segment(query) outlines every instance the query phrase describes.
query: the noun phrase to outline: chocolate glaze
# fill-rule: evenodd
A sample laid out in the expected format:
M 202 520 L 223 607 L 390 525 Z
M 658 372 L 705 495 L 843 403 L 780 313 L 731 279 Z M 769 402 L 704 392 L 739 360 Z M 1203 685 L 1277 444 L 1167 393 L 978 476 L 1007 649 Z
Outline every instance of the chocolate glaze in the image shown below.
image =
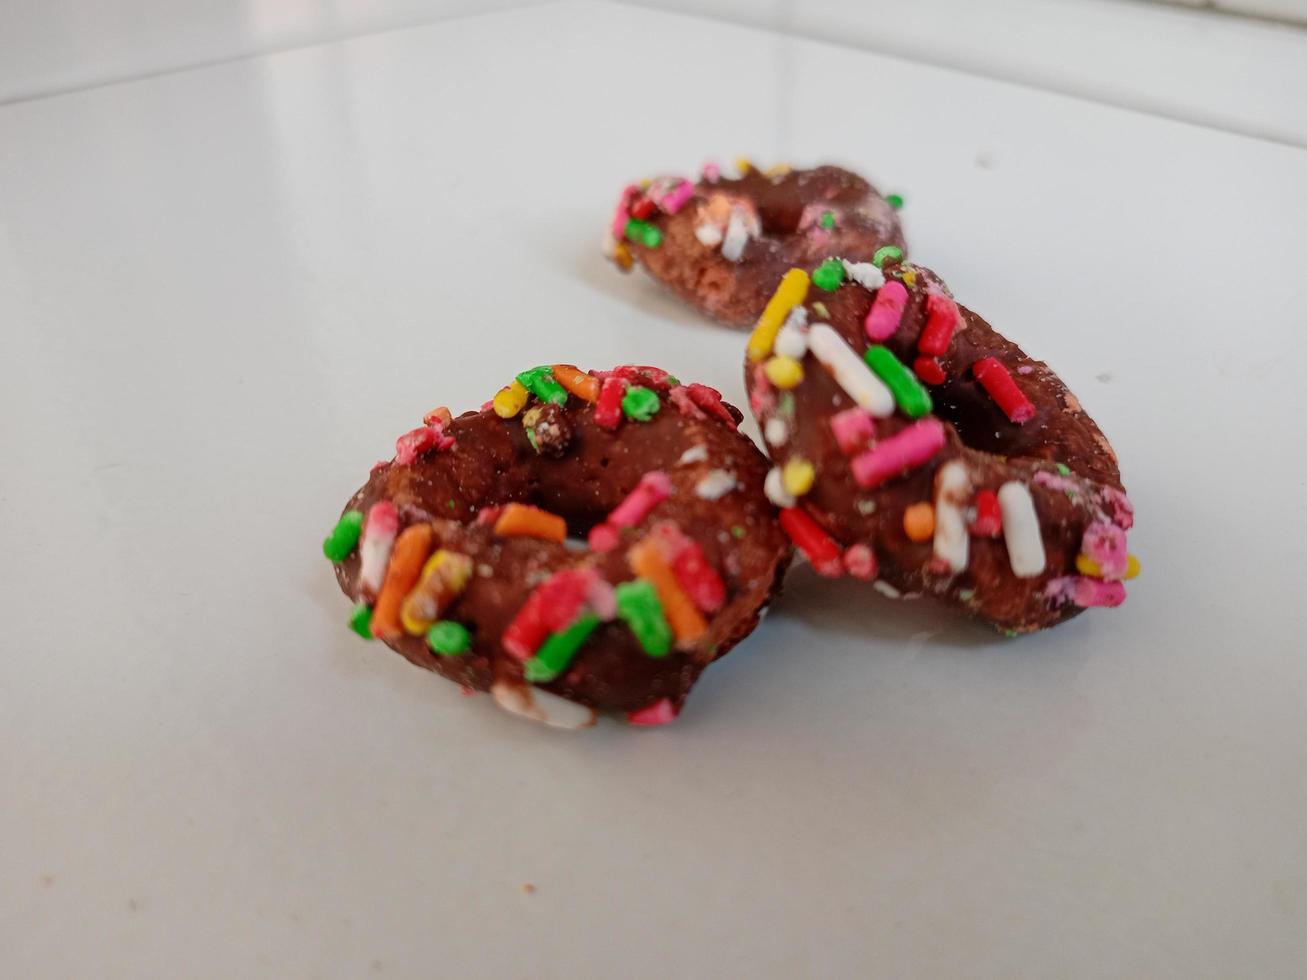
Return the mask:
M 489 409 L 463 414 L 445 429 L 456 440 L 451 450 L 423 455 L 412 466 L 392 462 L 379 466 L 344 509 L 365 511 L 376 501 L 391 500 L 399 511 L 401 528 L 422 520 L 434 523 L 438 546 L 471 556 L 477 571 L 449 615 L 472 631 L 472 650 L 460 657 L 435 655 L 421 636 L 404 636 L 392 646 L 411 662 L 475 690 L 488 690 L 496 681 L 524 685 L 521 662 L 503 650 L 499 638 L 537 583 L 559 569 L 589 564 L 613 585 L 634 577 L 626 564 L 626 548 L 659 520 L 671 520 L 700 545 L 727 585 L 727 605 L 708 619 L 708 632 L 692 651 L 674 651 L 659 660 L 645 654 L 621 620 L 601 624 L 562 675 L 539 688 L 594 708 L 628 712 L 668 699 L 678 710 L 701 671 L 747 635 L 778 590 L 791 550 L 761 489 L 768 463 L 753 444 L 723 419 L 680 411 L 663 393 L 660 411 L 647 423 L 625 420 L 615 432 L 596 425 L 592 407 L 572 396 L 564 408 L 547 408 L 532 419 L 538 439 L 548 431 L 542 453 L 530 446 L 523 424 L 535 399 L 515 418 L 502 419 Z M 621 546 L 607 553 L 524 537 L 501 538 L 474 519 L 482 510 L 515 501 L 534 505 L 565 517 L 572 538 L 582 537 L 630 492 L 645 473 L 658 468 L 669 474 L 674 492 L 636 527 L 623 530 Z M 715 501 L 694 493 L 699 479 L 715 468 L 733 472 L 738 488 Z M 336 567 L 339 584 L 347 596 L 357 598 L 358 550 Z M 680 463 L 683 453 L 695 446 L 705 447 L 704 460 Z M 726 406 L 738 421 L 739 410 Z
M 857 174 L 831 165 L 770 177 L 755 168 L 739 179 L 700 180 L 690 201 L 673 215 L 659 213 L 647 219 L 662 231 L 664 242 L 655 249 L 627 242 L 633 256 L 658 280 L 692 305 L 720 321 L 737 326 L 751 326 L 784 272 L 795 265 L 810 267 L 832 254 L 854 261 L 870 261 L 880 247 L 891 244 L 907 251 L 895 211 L 869 182 Z M 720 246 L 705 246 L 696 236 L 697 227 L 712 220 L 710 210 L 734 203 L 756 216 L 760 234 L 750 237 L 738 262 L 723 257 Z M 819 220 L 825 210 L 833 213 L 836 224 L 831 230 L 820 227 Z

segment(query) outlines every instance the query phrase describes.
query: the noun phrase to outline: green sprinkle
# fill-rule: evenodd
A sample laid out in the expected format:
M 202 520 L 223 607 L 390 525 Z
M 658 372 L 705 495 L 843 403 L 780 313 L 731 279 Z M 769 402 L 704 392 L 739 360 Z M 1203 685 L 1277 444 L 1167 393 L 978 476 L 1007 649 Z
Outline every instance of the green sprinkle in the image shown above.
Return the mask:
M 648 388 L 641 386 L 630 386 L 622 397 L 621 406 L 626 417 L 638 421 L 649 421 L 660 409 L 661 405 L 657 394 Z
M 670 651 L 673 637 L 671 629 L 664 615 L 661 603 L 652 584 L 643 578 L 619 584 L 615 590 L 618 615 L 629 627 L 646 654 L 652 657 L 663 657 Z
M 743 539 L 746 535 L 746 529 L 741 525 L 738 524 L 731 527 L 730 532 L 736 539 Z
M 588 614 L 580 617 L 565 629 L 552 633 L 541 645 L 534 656 L 527 661 L 524 668 L 525 679 L 532 683 L 548 682 L 560 675 L 568 666 L 581 646 L 600 623 L 599 616 Z
M 884 263 L 889 260 L 900 260 L 904 257 L 902 250 L 896 246 L 890 245 L 886 245 L 877 250 L 874 254 L 872 260 L 874 265 L 878 268 L 882 268 Z
M 959 591 L 958 595 L 961 600 L 965 602 L 970 602 L 975 595 L 975 591 L 972 589 L 964 589 Z
M 900 409 L 911 418 L 918 418 L 931 412 L 932 403 L 929 393 L 920 383 L 910 369 L 903 364 L 888 347 L 873 344 L 864 355 L 865 362 L 892 392 Z
M 778 413 L 791 417 L 795 414 L 795 399 L 793 393 L 789 391 L 783 391 L 779 396 L 777 400 L 777 409 Z
M 362 603 L 355 606 L 348 622 L 350 629 L 366 640 L 372 640 L 371 624 L 372 610 L 368 605 Z
M 1065 477 L 1070 476 L 1071 472 L 1070 468 L 1065 463 L 1057 462 L 1055 466 L 1059 474 Z
M 324 540 L 323 547 L 324 555 L 333 562 L 338 563 L 345 560 L 354 549 L 361 535 L 364 517 L 362 511 L 352 510 L 343 514 L 329 536 Z
M 811 274 L 812 284 L 826 291 L 832 291 L 836 289 L 844 282 L 845 272 L 842 262 L 836 258 L 829 258 L 821 263 Z
M 829 319 L 830 314 L 827 307 L 821 302 L 820 301 L 812 303 L 812 309 L 817 315 L 823 319 Z
M 470 650 L 470 633 L 463 624 L 450 620 L 437 620 L 427 632 L 427 643 L 435 653 L 444 656 L 459 656 Z
M 669 374 L 666 378 L 666 382 L 668 386 L 673 387 L 679 387 L 681 383 L 678 378 Z
M 821 216 L 819 223 L 822 228 L 831 229 L 835 227 L 836 221 L 834 212 L 827 210 Z
M 1004 635 L 1009 638 L 1016 638 L 1019 634 L 1017 630 L 1011 629 L 1006 629 L 1002 631 Z
M 526 428 L 525 430 L 528 441 L 533 449 L 538 453 L 539 449 L 534 429 Z
M 655 226 L 643 220 L 632 218 L 627 221 L 625 228 L 625 234 L 628 239 L 641 244 L 648 248 L 657 248 L 662 242 L 662 232 Z
M 886 196 L 886 200 L 894 210 L 900 210 L 904 204 L 904 200 L 902 196 L 896 193 L 891 193 Z
M 532 394 L 536 396 L 541 402 L 565 405 L 567 401 L 567 391 L 553 378 L 551 368 L 547 366 L 541 366 L 519 373 L 515 379 Z

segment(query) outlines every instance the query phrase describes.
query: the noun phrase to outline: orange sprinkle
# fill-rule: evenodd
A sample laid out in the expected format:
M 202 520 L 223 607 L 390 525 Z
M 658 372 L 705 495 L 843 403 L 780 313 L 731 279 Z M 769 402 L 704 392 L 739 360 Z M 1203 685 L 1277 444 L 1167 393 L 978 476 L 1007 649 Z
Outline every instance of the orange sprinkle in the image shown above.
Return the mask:
M 909 539 L 915 542 L 924 542 L 932 539 L 935 527 L 935 517 L 933 505 L 928 502 L 919 502 L 911 505 L 904 511 L 903 520 L 904 529 Z
M 452 421 L 452 414 L 449 408 L 445 406 L 438 406 L 425 414 L 423 420 L 424 424 L 429 426 L 434 423 L 438 423 L 443 426 L 448 426 Z
M 690 647 L 704 635 L 708 626 L 699 611 L 680 586 L 671 567 L 667 562 L 656 542 L 646 537 L 628 550 L 628 563 L 637 576 L 644 578 L 653 584 L 663 608 L 663 612 L 675 635 L 678 647 L 685 648 Z
M 384 580 L 373 610 L 371 628 L 374 636 L 382 640 L 399 638 L 402 634 L 400 611 L 402 602 L 417 582 L 424 564 L 432 549 L 435 531 L 430 524 L 413 524 L 400 533 L 394 545 Z
M 566 522 L 562 517 L 532 506 L 519 503 L 510 503 L 504 507 L 494 525 L 494 532 L 501 536 L 525 536 L 560 542 L 566 538 L 567 532 Z
M 552 372 L 555 379 L 560 384 L 571 394 L 589 403 L 594 403 L 598 398 L 600 387 L 599 379 L 581 371 L 571 365 L 556 364 L 552 366 Z

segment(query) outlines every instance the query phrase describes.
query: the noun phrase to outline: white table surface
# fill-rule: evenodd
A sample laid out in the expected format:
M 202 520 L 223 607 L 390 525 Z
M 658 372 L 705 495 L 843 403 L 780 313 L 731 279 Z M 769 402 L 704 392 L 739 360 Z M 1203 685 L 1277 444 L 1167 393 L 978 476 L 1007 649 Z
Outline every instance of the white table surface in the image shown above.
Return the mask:
M 434 25 L 8 107 L 0 112 L 0 527 L 8 558 L 0 566 L 0 975 L 7 977 L 1180 977 L 1291 977 L 1307 957 L 1307 620 L 1303 570 L 1307 152 L 873 55 L 635 9 L 570 3 Z M 570 736 L 533 727 L 353 636 L 319 541 L 367 469 L 431 405 L 476 406 L 521 366 L 549 360 L 654 362 L 740 397 L 740 335 L 703 324 L 638 277 L 617 277 L 596 247 L 614 192 L 627 177 L 743 152 L 765 161 L 845 160 L 902 194 L 915 257 L 947 275 L 959 297 L 1061 372 L 1115 442 L 1139 517 L 1131 540 L 1145 567 L 1121 610 L 1092 612 L 1050 633 L 1006 642 L 928 603 L 896 603 L 798 570 L 765 626 L 707 675 L 674 727 L 646 732 L 611 723 Z

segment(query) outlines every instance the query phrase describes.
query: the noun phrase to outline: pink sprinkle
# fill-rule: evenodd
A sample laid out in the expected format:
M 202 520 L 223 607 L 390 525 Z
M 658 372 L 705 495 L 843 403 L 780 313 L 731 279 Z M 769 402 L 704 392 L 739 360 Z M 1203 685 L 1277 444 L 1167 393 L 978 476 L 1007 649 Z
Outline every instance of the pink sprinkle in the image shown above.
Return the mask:
M 1126 573 L 1128 556 L 1125 532 L 1114 524 L 1103 521 L 1095 521 L 1086 528 L 1081 545 L 1081 551 L 1098 565 L 1102 579 L 1122 579 Z
M 637 485 L 618 506 L 610 512 L 607 522 L 617 527 L 632 527 L 644 519 L 658 503 L 670 496 L 672 487 L 669 476 L 661 470 L 654 470 L 644 474 Z
M 503 510 L 502 506 L 488 506 L 481 509 L 476 515 L 475 524 L 482 526 L 491 526 L 495 524 Z
M 1081 484 L 1074 479 L 1045 471 L 1039 471 L 1032 477 L 1032 482 L 1058 492 L 1078 493 L 1081 489 Z
M 372 475 L 383 469 L 389 465 L 389 461 L 385 460 L 379 460 L 373 464 L 370 470 L 370 475 Z
M 702 168 L 702 176 L 705 181 L 716 183 L 720 178 L 720 165 L 714 161 L 707 161 Z
M 690 398 L 704 411 L 725 421 L 734 428 L 738 428 L 740 422 L 724 404 L 721 393 L 712 387 L 697 383 L 691 383 L 687 387 Z
M 1126 593 L 1123 583 L 1119 581 L 1103 581 L 1083 576 L 1068 576 L 1055 579 L 1049 582 L 1045 589 L 1045 595 L 1054 602 L 1060 604 L 1069 601 L 1082 608 L 1105 607 L 1117 607 L 1125 601 Z
M 843 554 L 843 565 L 848 574 L 855 578 L 869 581 L 875 579 L 878 570 L 877 563 L 874 553 L 867 544 L 859 543 L 848 547 Z
M 880 442 L 851 460 L 851 468 L 856 482 L 864 489 L 872 488 L 930 460 L 945 443 L 945 429 L 939 419 L 927 418 L 916 422 Z
M 1035 369 L 1032 365 L 1027 364 L 1017 367 L 1017 374 L 1026 375 L 1033 373 Z
M 853 407 L 837 413 L 830 418 L 830 426 L 841 451 L 846 455 L 851 455 L 863 449 L 872 440 L 874 433 L 874 420 L 868 411 L 858 407 Z
M 628 722 L 633 725 L 650 727 L 668 724 L 677 717 L 677 712 L 670 699 L 664 698 L 650 706 L 634 711 L 628 712 L 627 717 Z
M 908 292 L 901 282 L 889 279 L 879 290 L 864 323 L 865 332 L 871 341 L 878 343 L 888 339 L 894 335 L 900 325 L 908 299 Z
M 460 686 L 460 694 L 464 697 L 470 697 L 475 696 L 478 692 L 472 688 L 467 686 Z
M 624 239 L 627 222 L 630 217 L 629 210 L 630 204 L 634 197 L 640 194 L 640 188 L 635 185 L 628 185 L 622 192 L 613 216 L 611 228 L 613 237 L 619 241 Z
M 1125 493 L 1113 487 L 1101 487 L 1100 492 L 1101 499 L 1111 510 L 1111 518 L 1116 525 L 1124 530 L 1129 530 L 1133 525 L 1133 506 Z
M 753 383 L 750 389 L 750 406 L 755 416 L 761 416 L 768 413 L 774 409 L 776 402 L 775 396 L 770 382 L 765 373 L 763 365 L 760 363 L 754 366 L 753 377 Z
M 586 604 L 602 619 L 608 622 L 617 616 L 615 593 L 613 586 L 605 579 L 596 574 L 591 580 L 586 592 Z
M 706 417 L 703 412 L 691 397 L 688 389 L 684 386 L 677 386 L 670 389 L 668 397 L 681 413 L 690 418 L 702 419 Z
M 607 523 L 602 523 L 593 527 L 589 533 L 587 540 L 588 545 L 591 550 L 597 552 L 608 552 L 614 550 L 620 542 L 619 528 Z
M 619 365 L 606 374 L 599 372 L 600 377 L 610 376 L 624 379 L 632 384 L 649 386 L 665 390 L 670 388 L 671 375 L 666 371 L 660 368 L 644 365 Z
M 493 399 L 484 402 L 480 408 L 479 411 L 484 414 L 493 411 Z
M 664 212 L 670 214 L 675 214 L 690 200 L 694 192 L 694 185 L 687 180 L 682 180 L 675 188 L 661 198 L 659 205 Z
M 430 425 L 417 428 L 399 437 L 396 443 L 396 461 L 401 465 L 412 465 L 420 455 L 433 450 L 442 451 L 453 445 L 452 437 L 445 436 L 441 427 L 436 425 Z

